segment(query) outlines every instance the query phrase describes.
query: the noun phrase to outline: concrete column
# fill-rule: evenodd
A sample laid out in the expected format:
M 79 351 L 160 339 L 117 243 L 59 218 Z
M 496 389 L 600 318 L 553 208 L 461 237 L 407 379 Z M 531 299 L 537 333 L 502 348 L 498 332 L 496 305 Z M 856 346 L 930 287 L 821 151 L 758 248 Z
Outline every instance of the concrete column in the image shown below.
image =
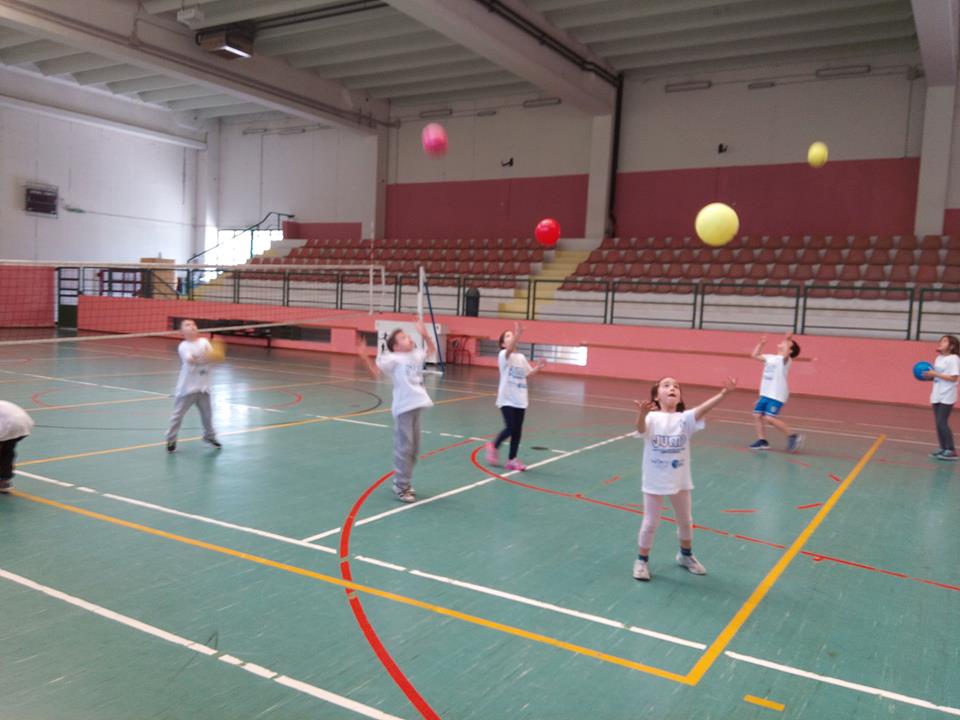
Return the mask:
M 608 218 L 608 212 L 610 193 L 610 175 L 613 159 L 612 153 L 614 126 L 614 115 L 603 115 L 592 118 L 591 147 L 586 215 L 585 236 L 590 239 L 602 239 L 605 235 Z
M 219 224 L 221 159 L 220 146 L 221 122 L 219 119 L 208 123 L 206 130 L 207 149 L 197 151 L 195 187 L 195 202 L 193 220 L 193 254 L 203 251 L 208 228 L 212 228 L 214 233 Z
M 926 92 L 920 166 L 914 232 L 918 236 L 942 234 L 950 169 L 956 89 L 955 85 L 929 87 Z
M 381 127 L 376 136 L 377 149 L 376 154 L 375 203 L 372 227 L 363 227 L 363 234 L 365 238 L 383 239 L 386 231 L 386 203 L 389 168 L 390 134 L 389 128 Z

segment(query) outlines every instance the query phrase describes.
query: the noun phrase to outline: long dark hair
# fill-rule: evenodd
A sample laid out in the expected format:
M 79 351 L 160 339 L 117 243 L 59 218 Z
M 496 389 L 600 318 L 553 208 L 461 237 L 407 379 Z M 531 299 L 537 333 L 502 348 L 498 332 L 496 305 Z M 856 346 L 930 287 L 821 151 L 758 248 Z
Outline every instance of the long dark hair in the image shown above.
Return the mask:
M 945 338 L 948 340 L 949 348 L 949 354 L 960 355 L 960 340 L 956 336 L 950 335 L 943 335 L 941 340 Z
M 403 330 L 398 328 L 391 332 L 386 341 L 387 350 L 393 353 L 396 342 L 398 336 Z
M 658 409 L 661 409 L 658 398 L 659 384 L 666 378 L 661 378 L 651 387 L 650 398 L 651 396 L 651 401 L 655 403 Z M 681 398 L 676 408 L 679 413 L 685 411 L 685 405 Z M 677 385 L 682 397 L 682 388 L 678 383 Z
M 502 332 L 499 338 L 499 347 L 500 349 L 504 349 L 505 345 L 504 347 L 505 336 L 507 332 L 511 332 L 508 330 L 503 332 Z

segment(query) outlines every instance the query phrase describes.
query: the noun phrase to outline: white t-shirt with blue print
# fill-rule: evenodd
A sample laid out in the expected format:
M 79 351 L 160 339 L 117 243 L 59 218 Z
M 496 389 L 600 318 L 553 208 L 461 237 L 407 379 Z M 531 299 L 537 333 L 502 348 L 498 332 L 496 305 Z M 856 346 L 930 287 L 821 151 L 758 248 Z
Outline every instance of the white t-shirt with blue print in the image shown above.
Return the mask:
M 693 434 L 705 428 L 705 422 L 696 419 L 694 409 L 681 412 L 670 412 L 654 411 L 646 414 L 646 432 L 636 435 L 645 440 L 642 467 L 642 489 L 644 493 L 659 495 L 672 495 L 683 490 L 689 490 L 693 488 L 690 466 L 690 440 Z
M 392 416 L 396 417 L 413 409 L 433 407 L 433 403 L 423 386 L 423 371 L 426 355 L 423 349 L 415 349 L 409 352 L 387 352 L 380 355 L 376 362 L 381 371 L 390 376 L 393 386 Z
M 508 357 L 505 349 L 504 349 L 499 352 L 498 361 L 500 376 L 496 404 L 497 408 L 506 406 L 524 409 L 528 408 L 528 397 L 527 376 L 533 368 L 523 354 L 514 351 Z

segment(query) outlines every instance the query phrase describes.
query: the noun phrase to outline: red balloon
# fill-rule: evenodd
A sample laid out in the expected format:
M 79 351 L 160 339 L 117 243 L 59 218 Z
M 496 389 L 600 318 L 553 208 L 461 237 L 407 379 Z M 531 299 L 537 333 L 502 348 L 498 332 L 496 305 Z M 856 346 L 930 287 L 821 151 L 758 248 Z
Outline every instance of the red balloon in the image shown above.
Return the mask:
M 561 229 L 559 223 L 555 220 L 551 218 L 547 218 L 540 221 L 536 227 L 535 232 L 535 239 L 542 245 L 548 247 L 552 247 L 556 245 L 561 235 Z
M 448 137 L 446 131 L 440 124 L 434 123 L 430 123 L 424 127 L 421 134 L 422 146 L 425 153 L 430 156 L 439 157 L 446 154 L 448 147 Z

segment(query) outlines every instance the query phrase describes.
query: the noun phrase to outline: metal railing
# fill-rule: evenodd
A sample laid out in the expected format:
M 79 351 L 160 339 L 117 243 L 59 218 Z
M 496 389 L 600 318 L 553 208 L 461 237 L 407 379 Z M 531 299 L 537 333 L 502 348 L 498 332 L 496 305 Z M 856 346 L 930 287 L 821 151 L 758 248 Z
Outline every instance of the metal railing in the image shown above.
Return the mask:
M 853 284 L 787 284 L 648 280 L 537 279 L 525 276 L 435 274 L 428 277 L 434 309 L 441 315 L 468 315 L 469 305 L 466 294 L 473 287 L 481 292 L 477 316 L 622 325 L 644 325 L 712 329 L 775 330 L 820 334 L 852 334 L 920 340 L 958 332 L 951 325 L 960 313 L 960 288 L 919 288 L 907 285 L 889 286 Z M 179 298 L 185 300 L 335 309 L 366 309 L 369 304 L 369 273 L 326 268 L 322 271 L 272 270 L 267 266 L 253 270 L 224 270 L 213 283 L 202 282 L 205 269 L 179 271 L 175 288 L 165 276 L 143 270 L 135 281 L 120 271 L 115 275 L 109 267 L 84 269 L 96 273 L 96 282 L 78 277 L 71 267 L 58 270 L 59 305 L 74 305 L 79 295 Z M 379 310 L 404 313 L 417 311 L 417 274 L 388 274 Z M 155 273 L 171 272 L 159 266 Z

